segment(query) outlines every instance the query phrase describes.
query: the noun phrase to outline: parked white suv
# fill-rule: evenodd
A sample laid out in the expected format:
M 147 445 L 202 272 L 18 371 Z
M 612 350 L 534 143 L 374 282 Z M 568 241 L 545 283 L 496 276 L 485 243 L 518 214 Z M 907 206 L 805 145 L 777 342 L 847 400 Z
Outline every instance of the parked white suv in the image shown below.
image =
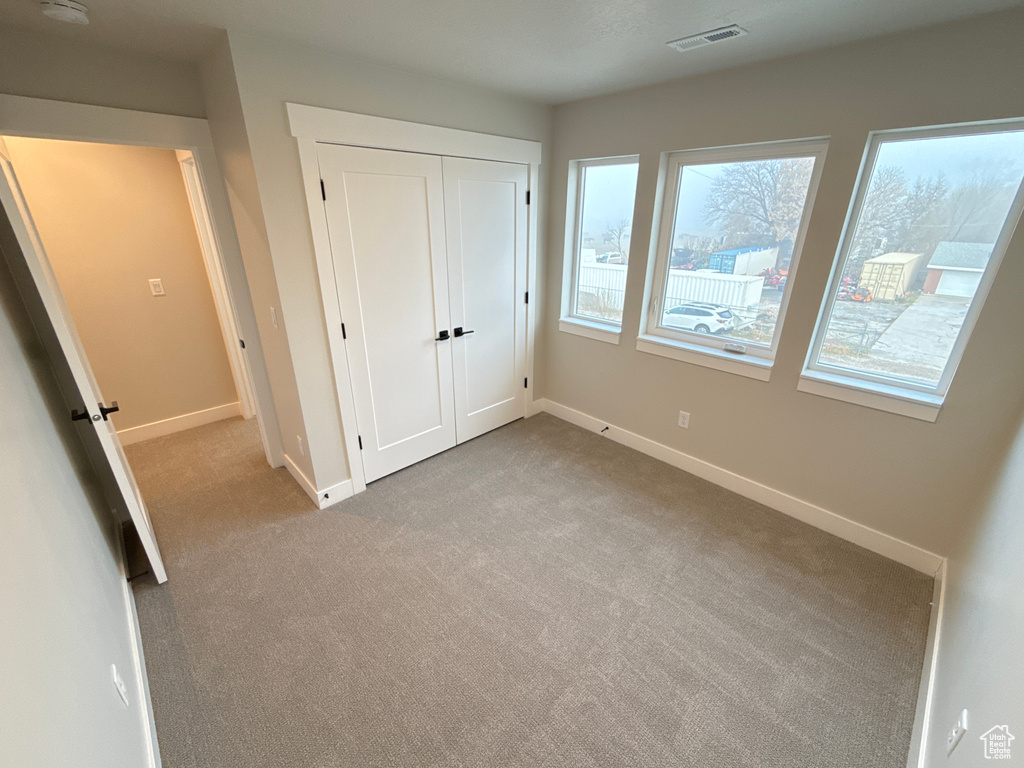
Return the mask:
M 733 330 L 736 325 L 736 319 L 728 307 L 703 303 L 687 302 L 667 310 L 664 314 L 661 324 L 667 327 L 703 333 L 723 333 Z

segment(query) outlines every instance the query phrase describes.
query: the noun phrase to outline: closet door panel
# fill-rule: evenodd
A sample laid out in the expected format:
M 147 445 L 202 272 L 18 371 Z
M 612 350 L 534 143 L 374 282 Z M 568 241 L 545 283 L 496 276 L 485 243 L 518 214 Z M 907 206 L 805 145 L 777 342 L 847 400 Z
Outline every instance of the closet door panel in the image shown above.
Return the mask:
M 317 151 L 327 198 L 325 202 L 338 291 L 347 335 L 347 348 L 366 478 L 368 483 L 456 444 L 451 341 L 435 341 L 441 330 L 450 331 L 441 160 L 432 156 L 320 144 Z
M 446 157 L 444 161 L 445 204 L 452 325 L 473 332 L 453 339 L 453 356 L 457 433 L 460 443 L 525 415 L 526 249 L 526 192 L 528 176 L 526 166 Z

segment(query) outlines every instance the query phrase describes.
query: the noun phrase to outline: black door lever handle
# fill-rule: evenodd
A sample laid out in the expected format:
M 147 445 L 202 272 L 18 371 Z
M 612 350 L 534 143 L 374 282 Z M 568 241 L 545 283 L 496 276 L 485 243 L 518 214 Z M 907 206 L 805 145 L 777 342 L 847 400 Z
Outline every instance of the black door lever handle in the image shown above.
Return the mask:
M 439 331 L 439 336 L 434 341 L 444 341 L 449 340 L 450 336 L 449 335 L 449 331 L 447 329 Z
M 71 411 L 71 418 L 73 421 L 84 420 L 89 420 L 91 415 L 86 411 L 80 412 L 76 409 Z
M 460 337 L 474 333 L 474 330 L 465 330 L 461 327 L 456 327 L 454 330 L 454 337 Z
M 108 420 L 107 418 L 108 414 L 119 411 L 119 406 L 116 400 L 111 402 L 111 407 L 104 407 L 102 403 L 98 404 L 100 413 L 104 421 Z

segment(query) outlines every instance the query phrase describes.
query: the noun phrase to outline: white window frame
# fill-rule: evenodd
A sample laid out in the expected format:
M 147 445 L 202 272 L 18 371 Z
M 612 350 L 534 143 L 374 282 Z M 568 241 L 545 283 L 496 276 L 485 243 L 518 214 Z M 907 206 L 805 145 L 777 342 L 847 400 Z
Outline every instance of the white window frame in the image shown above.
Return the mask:
M 764 381 L 769 380 L 782 331 L 829 144 L 828 136 L 742 145 L 677 151 L 663 154 L 659 185 L 662 199 L 657 227 L 655 258 L 649 260 L 649 271 L 646 283 L 644 309 L 637 345 L 638 350 Z M 814 157 L 814 162 L 802 216 L 794 243 L 794 248 L 773 337 L 769 345 L 746 343 L 733 339 L 660 326 L 662 299 L 667 280 L 682 167 L 749 161 L 783 159 L 792 157 Z
M 1019 187 L 995 244 L 993 252 L 938 383 L 934 387 L 893 377 L 843 368 L 818 361 L 829 317 L 836 300 L 842 274 L 881 144 L 889 142 L 1024 130 L 1024 119 L 1011 119 L 946 125 L 920 128 L 873 131 L 869 135 L 857 181 L 831 272 L 827 291 L 821 306 L 798 386 L 800 391 L 933 422 L 937 417 L 1004 256 L 1024 206 L 1024 183 Z
M 619 344 L 621 333 L 621 324 L 610 320 L 603 320 L 576 313 L 578 285 L 579 263 L 582 246 L 582 217 L 584 168 L 611 165 L 639 164 L 639 154 L 570 161 L 567 188 L 566 231 L 563 270 L 563 285 L 561 311 L 559 323 L 560 331 L 614 344 Z M 634 221 L 636 190 L 634 190 Z

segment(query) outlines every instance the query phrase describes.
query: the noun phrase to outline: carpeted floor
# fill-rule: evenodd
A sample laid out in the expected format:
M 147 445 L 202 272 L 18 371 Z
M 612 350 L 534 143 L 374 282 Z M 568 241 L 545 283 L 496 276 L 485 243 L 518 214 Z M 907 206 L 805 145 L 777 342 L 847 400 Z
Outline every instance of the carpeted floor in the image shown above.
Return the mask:
M 254 423 L 233 419 L 127 448 L 151 512 L 170 575 L 166 586 L 137 580 L 135 589 L 164 768 L 243 768 L 375 766 L 630 766 L 892 768 L 905 766 L 924 651 L 932 580 L 908 569 L 549 415 L 515 423 L 371 485 L 366 493 L 319 512 L 285 472 L 267 468 Z

